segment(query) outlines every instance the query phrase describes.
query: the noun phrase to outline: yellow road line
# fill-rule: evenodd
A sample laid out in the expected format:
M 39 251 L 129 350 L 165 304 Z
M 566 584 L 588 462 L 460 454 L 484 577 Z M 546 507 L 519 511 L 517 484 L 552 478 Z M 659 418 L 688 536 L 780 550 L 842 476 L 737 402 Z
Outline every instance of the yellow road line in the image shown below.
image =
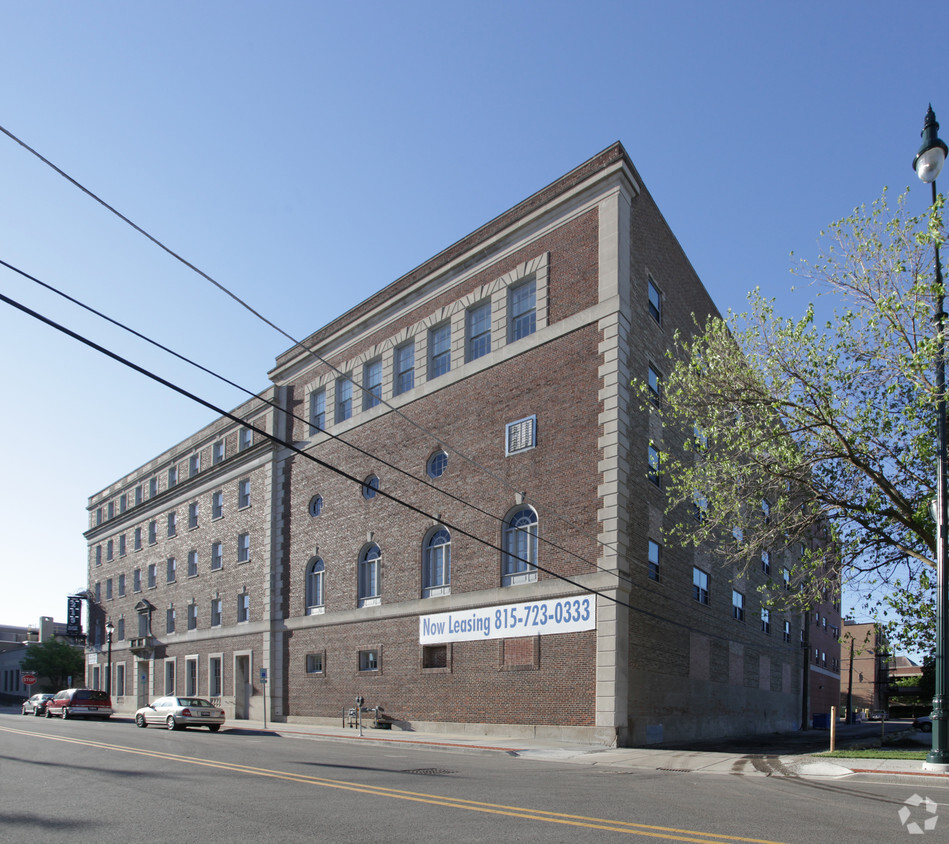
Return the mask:
M 464 810 L 560 824 L 698 844 L 721 844 L 725 842 L 740 842 L 744 844 L 783 844 L 770 840 L 708 833 L 700 831 L 642 824 L 504 805 L 371 785 L 224 762 L 89 740 L 0 727 L 0 731 L 88 747 L 137 755 L 164 760 L 293 782 L 350 791 L 374 796 L 398 799 Z

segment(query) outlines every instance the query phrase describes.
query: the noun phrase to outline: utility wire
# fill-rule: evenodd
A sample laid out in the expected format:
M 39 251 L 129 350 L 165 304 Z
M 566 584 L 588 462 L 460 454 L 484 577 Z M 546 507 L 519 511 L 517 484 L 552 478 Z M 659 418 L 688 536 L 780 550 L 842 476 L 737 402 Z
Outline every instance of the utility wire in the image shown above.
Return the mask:
M 1 293 L 1 301 L 127 367 L 228 419 L 251 430 L 277 445 L 288 449 L 326 469 L 362 487 L 365 481 L 332 465 L 229 412 L 148 370 Z M 489 541 L 483 539 L 465 529 L 451 523 L 443 521 L 415 506 L 379 488 L 377 494 L 390 500 L 419 515 L 437 522 L 492 550 L 501 552 L 511 558 L 528 565 L 580 590 L 671 626 L 727 643 L 733 640 L 719 634 L 698 630 L 684 623 L 628 603 L 605 592 L 600 591 L 511 553 Z M 799 647 L 786 643 L 782 646 L 765 644 L 752 646 L 762 651 L 799 652 Z M 659 646 L 654 650 L 674 653 Z
M 75 305 L 230 386 L 306 425 L 310 421 L 291 412 L 277 402 L 258 394 L 119 321 L 0 258 L 0 266 L 5 267 Z M 325 429 L 320 429 L 322 433 L 380 464 L 394 471 L 503 525 L 506 520 L 489 511 L 431 483 L 425 479 L 405 470 Z M 632 584 L 632 577 L 618 570 L 608 569 L 599 565 L 547 538 L 538 536 L 538 540 L 566 554 L 596 570 L 613 575 Z
M 175 259 L 203 278 L 289 341 L 292 345 L 326 366 L 340 377 L 344 377 L 364 392 L 368 392 L 367 388 L 355 382 L 344 372 L 275 324 L 222 284 L 166 245 L 130 219 L 0 124 L 0 131 L 37 158 L 65 179 Z M 500 485 L 516 493 L 522 493 L 506 480 L 425 428 L 380 396 L 380 403 L 422 433 L 493 479 Z M 558 512 L 555 507 L 548 507 L 550 514 L 582 535 L 586 532 Z M 591 536 L 595 542 L 619 556 L 619 551 L 616 545 L 605 541 L 596 536 Z

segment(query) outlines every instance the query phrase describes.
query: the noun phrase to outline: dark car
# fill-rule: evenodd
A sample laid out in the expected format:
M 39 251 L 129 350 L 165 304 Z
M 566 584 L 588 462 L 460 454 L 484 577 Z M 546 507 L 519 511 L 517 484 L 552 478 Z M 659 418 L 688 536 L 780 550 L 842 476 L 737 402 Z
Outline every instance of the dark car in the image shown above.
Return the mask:
M 50 718 L 58 715 L 64 719 L 71 717 L 89 717 L 107 720 L 112 714 L 112 708 L 110 695 L 104 691 L 84 688 L 82 689 L 69 689 L 58 692 L 46 705 L 46 717 Z
M 921 716 L 914 719 L 913 726 L 916 729 L 925 732 L 932 732 L 932 717 L 928 715 L 926 716 Z
M 47 702 L 55 696 L 51 693 L 40 693 L 35 694 L 22 704 L 21 713 L 23 715 L 31 714 L 38 717 L 44 715 Z

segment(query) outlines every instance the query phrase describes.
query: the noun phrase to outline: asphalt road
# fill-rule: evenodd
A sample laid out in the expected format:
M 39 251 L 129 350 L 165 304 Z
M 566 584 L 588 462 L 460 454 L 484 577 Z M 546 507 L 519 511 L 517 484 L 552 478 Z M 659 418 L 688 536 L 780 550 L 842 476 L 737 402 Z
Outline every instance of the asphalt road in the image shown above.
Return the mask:
M 218 841 L 253 840 L 355 842 L 584 842 L 622 840 L 713 842 L 737 841 L 857 843 L 928 840 L 926 835 L 910 836 L 900 822 L 900 811 L 915 792 L 935 800 L 949 825 L 949 788 L 935 785 L 805 780 L 785 777 L 684 774 L 671 771 L 622 770 L 521 759 L 498 753 L 436 751 L 284 737 L 250 731 L 141 730 L 126 722 L 60 721 L 0 714 L 0 840 L 56 842 Z M 928 839 L 943 840 L 944 828 Z

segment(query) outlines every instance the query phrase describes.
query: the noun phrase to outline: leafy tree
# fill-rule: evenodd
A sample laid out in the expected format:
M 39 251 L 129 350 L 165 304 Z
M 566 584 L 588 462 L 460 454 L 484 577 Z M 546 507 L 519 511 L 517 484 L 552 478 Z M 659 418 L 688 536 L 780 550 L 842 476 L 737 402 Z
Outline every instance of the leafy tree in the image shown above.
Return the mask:
M 931 603 L 936 537 L 928 503 L 935 497 L 936 427 L 933 243 L 944 237 L 940 205 L 920 216 L 907 213 L 905 193 L 891 207 L 885 191 L 880 199 L 821 231 L 821 252 L 814 262 L 801 262 L 795 272 L 816 286 L 818 295 L 833 294 L 836 309 L 822 321 L 812 303 L 797 320 L 778 315 L 774 301 L 752 291 L 749 313 L 710 318 L 688 335 L 677 333 L 660 401 L 653 404 L 663 421 L 665 483 L 672 532 L 680 541 L 706 545 L 727 565 L 743 571 L 772 549 L 784 556 L 798 590 L 771 589 L 771 602 L 805 606 L 839 587 L 840 577 L 867 597 L 875 616 L 908 613 L 925 618 L 918 605 Z M 925 633 L 925 623 L 914 631 L 888 630 L 891 641 L 908 646 Z M 668 447 L 678 434 L 685 448 Z M 649 384 L 639 384 L 642 394 L 650 398 Z
M 82 679 L 84 672 L 83 651 L 59 639 L 54 638 L 42 643 L 27 644 L 26 654 L 21 663 L 22 670 L 35 672 L 39 678 L 46 678 L 46 682 L 40 683 L 49 691 L 56 691 L 67 687 L 70 677 Z

